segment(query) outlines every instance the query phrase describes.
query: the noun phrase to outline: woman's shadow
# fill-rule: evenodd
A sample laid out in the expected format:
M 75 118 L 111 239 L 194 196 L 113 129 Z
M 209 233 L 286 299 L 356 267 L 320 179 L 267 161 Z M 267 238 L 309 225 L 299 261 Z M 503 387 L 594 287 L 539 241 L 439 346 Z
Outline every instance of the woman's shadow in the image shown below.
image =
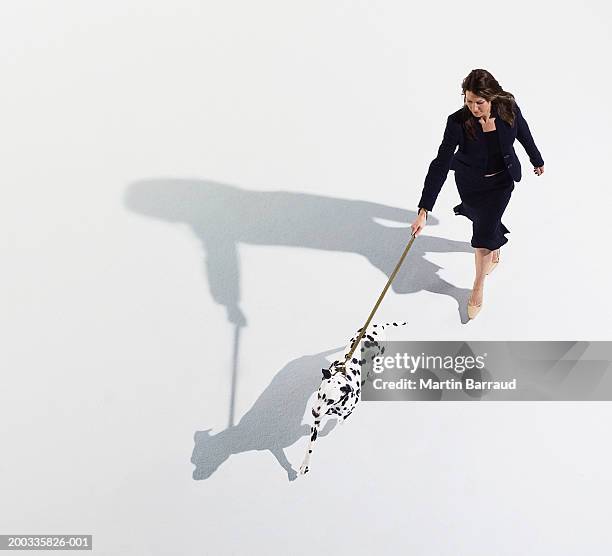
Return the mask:
M 187 224 L 201 243 L 210 292 L 214 300 L 225 307 L 229 321 L 239 326 L 246 326 L 246 318 L 240 304 L 240 263 L 237 246 L 241 243 L 256 245 L 278 245 L 360 254 L 389 278 L 410 238 L 410 223 L 416 215 L 413 211 L 366 201 L 343 199 L 310 194 L 275 191 L 249 191 L 238 187 L 206 180 L 158 178 L 138 181 L 129 185 L 124 200 L 127 207 L 136 213 L 171 222 Z M 425 291 L 448 296 L 455 301 L 461 323 L 468 322 L 466 304 L 471 290 L 457 287 L 443 279 L 436 273 L 441 267 L 425 259 L 426 252 L 474 252 L 469 242 L 438 238 L 422 234 L 417 237 L 390 287 L 397 293 L 413 293 Z M 389 227 L 379 223 L 376 218 L 395 222 L 405 227 Z M 439 222 L 430 215 L 427 225 L 435 225 Z

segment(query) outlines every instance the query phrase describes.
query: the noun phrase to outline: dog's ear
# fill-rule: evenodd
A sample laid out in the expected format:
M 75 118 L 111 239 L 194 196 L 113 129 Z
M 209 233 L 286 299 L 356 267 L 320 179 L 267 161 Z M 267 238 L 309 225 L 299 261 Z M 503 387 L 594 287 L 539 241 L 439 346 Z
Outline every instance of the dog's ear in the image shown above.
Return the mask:
M 327 369 L 323 368 L 322 370 L 322 374 L 324 379 L 328 379 L 331 378 L 331 372 Z

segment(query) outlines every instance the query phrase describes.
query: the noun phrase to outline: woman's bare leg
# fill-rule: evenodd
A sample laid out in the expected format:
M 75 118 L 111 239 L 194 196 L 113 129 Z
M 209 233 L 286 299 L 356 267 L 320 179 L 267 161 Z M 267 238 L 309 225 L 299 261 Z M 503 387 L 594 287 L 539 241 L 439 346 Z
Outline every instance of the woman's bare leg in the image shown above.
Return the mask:
M 484 280 L 486 275 L 485 273 L 491 264 L 491 262 L 493 255 L 493 251 L 485 248 L 475 248 L 475 260 L 476 274 L 469 303 L 477 306 L 481 304 L 483 298 Z

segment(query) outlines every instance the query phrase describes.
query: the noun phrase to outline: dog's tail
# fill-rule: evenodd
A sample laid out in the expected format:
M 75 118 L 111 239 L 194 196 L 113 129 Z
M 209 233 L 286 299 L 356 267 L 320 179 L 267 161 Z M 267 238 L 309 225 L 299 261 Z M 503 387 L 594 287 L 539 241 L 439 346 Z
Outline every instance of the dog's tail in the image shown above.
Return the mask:
M 369 328 L 363 336 L 362 339 L 364 346 L 361 351 L 365 351 L 365 348 L 373 347 L 380 351 L 377 355 L 384 353 L 384 346 L 381 346 L 382 343 L 388 340 L 388 331 L 393 327 L 398 327 L 407 325 L 407 322 L 389 322 L 383 323 L 371 324 Z M 358 329 L 358 330 L 349 343 L 349 347 L 345 351 L 345 355 L 349 353 L 363 328 Z

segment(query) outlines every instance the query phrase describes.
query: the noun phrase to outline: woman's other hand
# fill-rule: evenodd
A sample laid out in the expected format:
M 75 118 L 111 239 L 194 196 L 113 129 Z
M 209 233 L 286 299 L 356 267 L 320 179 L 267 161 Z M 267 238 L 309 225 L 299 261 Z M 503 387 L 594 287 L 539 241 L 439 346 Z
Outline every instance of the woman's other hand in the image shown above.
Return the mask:
M 416 219 L 411 225 L 412 233 L 415 237 L 419 235 L 422 230 L 425 226 L 426 220 L 426 213 L 425 209 L 420 209 Z
M 541 167 L 534 167 L 534 173 L 539 176 L 540 175 L 544 173 L 544 166 L 539 166 Z

